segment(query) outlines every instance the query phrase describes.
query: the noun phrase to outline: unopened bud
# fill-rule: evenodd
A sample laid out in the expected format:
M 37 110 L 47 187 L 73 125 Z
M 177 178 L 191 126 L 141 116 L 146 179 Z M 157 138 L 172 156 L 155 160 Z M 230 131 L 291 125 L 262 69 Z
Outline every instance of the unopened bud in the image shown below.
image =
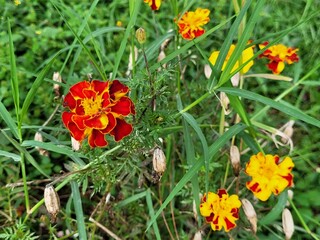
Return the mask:
M 153 167 L 156 172 L 162 174 L 166 169 L 166 158 L 164 152 L 158 147 L 157 146 L 154 150 L 153 155 Z
M 211 67 L 209 66 L 211 65 L 205 64 L 204 67 L 204 73 L 206 78 L 209 79 L 211 75 L 212 71 Z
M 136 30 L 136 37 L 138 41 L 140 44 L 144 44 L 146 40 L 146 33 L 144 29 L 142 28 L 140 28 Z
M 240 163 L 240 153 L 238 147 L 233 145 L 232 147 L 231 145 L 230 152 L 230 156 L 231 162 L 235 176 L 239 176 L 240 168 L 241 168 Z
M 48 184 L 45 188 L 44 193 L 44 200 L 46 208 L 51 217 L 51 222 L 55 222 L 56 220 L 57 215 L 60 210 L 60 200 L 58 195 L 53 186 L 49 185 Z
M 242 199 L 241 201 L 242 203 L 242 207 L 246 216 L 249 221 L 251 225 L 252 230 L 255 234 L 257 231 L 257 216 L 253 206 L 250 201 L 246 199 Z
M 229 108 L 230 101 L 228 97 L 224 92 L 220 92 L 220 103 L 224 111 L 225 115 L 226 115 L 230 114 L 231 110 Z
M 290 189 L 287 191 L 288 195 L 288 199 L 293 200 L 291 199 L 293 199 L 294 192 Z M 286 202 L 286 206 L 290 206 L 290 204 L 289 200 Z
M 36 147 L 36 148 L 40 155 L 45 156 L 49 156 L 49 152 L 46 150 L 42 148 L 38 147 Z M 40 132 L 36 132 L 34 139 L 36 141 L 43 142 L 43 138 L 41 133 Z
M 54 72 L 53 77 L 53 81 L 58 82 L 54 84 L 53 87 L 55 95 L 55 98 L 60 98 L 61 94 L 60 89 L 61 87 L 59 83 L 63 82 L 62 81 L 62 80 L 61 76 L 59 72 Z
M 282 220 L 283 230 L 285 234 L 285 239 L 287 240 L 291 239 L 292 236 L 294 231 L 294 224 L 291 212 L 286 208 L 285 208 L 282 213 Z
M 81 146 L 80 142 L 75 139 L 72 137 L 71 138 L 71 142 L 72 148 L 74 151 L 78 151 L 79 150 Z
M 197 231 L 194 236 L 193 240 L 202 240 L 202 235 L 201 231 Z

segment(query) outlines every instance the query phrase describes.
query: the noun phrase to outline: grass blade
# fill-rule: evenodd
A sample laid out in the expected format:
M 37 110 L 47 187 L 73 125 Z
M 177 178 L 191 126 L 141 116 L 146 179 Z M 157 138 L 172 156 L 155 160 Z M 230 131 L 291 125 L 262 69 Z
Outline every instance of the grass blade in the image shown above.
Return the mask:
M 0 150 L 0 156 L 4 156 L 5 157 L 10 158 L 17 162 L 21 161 L 21 156 L 16 154 L 5 151 Z
M 149 188 L 146 192 L 146 200 L 149 211 L 149 215 L 151 219 L 153 215 L 154 217 L 154 211 L 151 195 L 150 190 Z M 154 232 L 157 240 L 161 239 L 160 235 L 159 228 L 156 221 L 154 221 L 153 226 Z
M 170 202 L 186 184 L 188 182 L 189 182 L 192 177 L 196 175 L 204 163 L 204 158 L 200 158 L 195 164 L 181 179 L 176 185 L 159 209 L 152 218 L 146 230 L 147 231 L 152 225 L 160 214 Z M 246 125 L 239 123 L 241 124 L 238 124 L 233 126 L 215 141 L 215 143 L 210 146 L 209 149 L 209 157 L 212 158 L 227 141 L 235 135 L 242 131 L 246 128 Z
M 1 117 L 5 122 L 16 139 L 20 139 L 20 135 L 18 131 L 18 128 L 10 114 L 7 110 L 6 108 L 0 100 L 0 115 Z
M 306 114 L 300 110 L 299 109 L 287 104 L 277 102 L 271 99 L 250 91 L 242 89 L 230 88 L 223 87 L 218 89 L 218 91 L 222 91 L 228 94 L 238 96 L 260 102 L 264 104 L 274 108 L 282 112 L 300 120 L 320 128 L 320 121 Z
M 87 240 L 87 236 L 85 224 L 84 220 L 84 216 L 83 211 L 81 197 L 78 184 L 77 182 L 72 180 L 70 182 L 72 193 L 73 203 L 74 205 L 77 222 L 78 231 L 79 235 L 79 239 L 83 240 Z
M 9 47 L 9 55 L 10 59 L 11 75 L 11 85 L 13 101 L 15 106 L 15 110 L 18 123 L 20 121 L 19 118 L 20 107 L 19 96 L 19 86 L 17 74 L 16 61 L 14 50 L 14 46 L 12 36 L 10 21 L 9 17 L 8 20 L 8 27 Z M 21 134 L 19 134 L 19 138 L 21 141 Z

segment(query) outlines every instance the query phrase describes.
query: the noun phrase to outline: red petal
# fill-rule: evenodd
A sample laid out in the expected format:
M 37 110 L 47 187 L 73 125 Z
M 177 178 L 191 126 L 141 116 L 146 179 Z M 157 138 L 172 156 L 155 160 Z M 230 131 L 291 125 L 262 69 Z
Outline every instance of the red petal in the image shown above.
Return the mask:
M 114 136 L 115 141 L 119 141 L 121 140 L 132 132 L 133 129 L 131 124 L 126 123 L 124 120 L 118 118 L 117 121 L 116 127 L 110 132 L 110 135 Z
M 214 213 L 211 213 L 209 217 L 205 217 L 207 223 L 212 222 L 214 218 Z
M 108 143 L 105 139 L 105 135 L 103 134 L 98 130 L 93 129 L 91 134 L 90 134 L 88 138 L 88 142 L 91 148 L 100 147 L 104 147 L 108 145 Z
M 108 89 L 109 83 L 110 82 L 106 82 L 97 80 L 93 80 L 91 83 L 92 89 L 98 93 L 99 94 L 101 94 Z
M 109 106 L 110 104 L 110 96 L 108 92 L 104 92 L 106 93 L 103 93 L 102 98 L 103 99 L 102 104 L 102 108 L 105 108 Z
M 71 109 L 69 110 L 73 110 L 76 107 L 77 103 L 73 96 L 72 96 L 70 92 L 69 93 L 68 92 L 64 98 L 63 106 L 65 107 L 69 107 Z
M 247 187 L 253 192 L 256 192 L 257 193 L 261 191 L 261 188 L 259 188 L 259 184 L 257 183 L 253 184 L 250 188 L 249 186 L 251 182 L 252 181 L 250 181 L 246 183 Z
M 228 231 L 235 227 L 236 225 L 231 222 L 231 220 L 230 222 L 228 218 L 224 218 L 224 220 L 226 223 L 226 228 L 228 228 L 224 230 Z
M 113 100 L 117 100 L 123 96 L 127 93 L 128 93 L 129 89 L 126 85 L 122 84 L 120 81 L 116 80 L 115 80 L 113 81 L 112 81 L 110 89 L 109 88 L 110 98 Z
M 75 113 L 63 112 L 62 117 L 63 122 L 66 127 L 70 132 L 73 138 L 77 139 L 76 140 L 81 142 L 85 137 L 85 130 L 83 129 L 81 130 L 72 120 L 73 117 L 77 115 L 74 115 L 74 114 Z
M 101 130 L 100 131 L 104 134 L 106 134 L 113 130 L 115 127 L 117 122 L 114 116 L 112 115 L 114 114 L 109 113 L 107 114 L 108 120 L 108 124 L 106 128 Z
M 219 189 L 218 191 L 218 195 L 221 199 L 222 195 L 227 195 L 227 193 L 225 189 Z
M 108 123 L 108 117 L 104 114 L 100 114 L 98 115 L 92 116 L 84 121 L 85 126 L 86 126 L 90 128 L 99 129 L 103 129 L 107 127 Z
M 202 35 L 202 34 L 206 31 L 202 30 L 198 29 L 200 30 L 194 31 L 195 37 L 198 37 Z
M 88 89 L 83 89 L 83 92 L 85 96 L 85 98 L 91 99 L 91 98 L 95 99 L 97 94 L 94 90 Z
M 83 82 L 80 82 L 72 86 L 69 91 L 75 99 L 80 98 L 84 98 L 85 96 L 83 92 L 83 89 L 86 89 L 90 87 L 90 83 L 86 81 L 81 81 Z
M 88 127 L 86 125 L 85 122 L 86 120 L 90 118 L 90 116 L 88 115 L 75 115 L 77 114 L 73 115 L 72 120 L 78 127 L 78 128 L 83 130 Z
M 122 116 L 126 116 L 133 112 L 131 112 L 131 105 L 133 105 L 132 101 L 127 97 L 123 97 L 119 99 L 120 100 L 116 102 L 114 106 L 111 107 L 111 112 L 122 115 Z

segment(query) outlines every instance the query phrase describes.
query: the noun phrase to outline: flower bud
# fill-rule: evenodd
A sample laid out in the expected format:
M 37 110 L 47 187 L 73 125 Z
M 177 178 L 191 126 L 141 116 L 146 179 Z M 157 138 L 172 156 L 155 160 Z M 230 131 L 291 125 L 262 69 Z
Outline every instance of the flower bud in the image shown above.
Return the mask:
M 153 155 L 153 167 L 156 172 L 162 174 L 166 169 L 166 158 L 164 152 L 158 147 L 157 146 L 154 150 Z
M 37 150 L 41 156 L 47 156 L 47 157 L 49 156 L 49 152 L 46 150 L 42 148 L 38 147 L 36 147 Z M 36 132 L 34 139 L 36 141 L 43 142 L 43 138 L 41 133 L 40 132 Z
M 253 206 L 252 205 L 250 201 L 246 199 L 242 199 L 241 201 L 242 203 L 242 207 L 246 216 L 249 221 L 251 225 L 252 230 L 255 234 L 257 231 L 257 216 Z
M 292 236 L 294 231 L 294 224 L 291 212 L 286 208 L 285 208 L 282 213 L 282 220 L 283 230 L 285 234 L 285 239 L 287 240 L 291 239 Z
M 53 186 L 49 185 L 48 184 L 45 188 L 44 193 L 44 200 L 46 208 L 48 212 L 51 216 L 51 222 L 55 222 L 56 221 L 56 217 L 58 213 L 60 210 L 60 202 L 59 197 Z
M 61 86 L 58 84 L 62 82 L 62 80 L 61 76 L 59 72 L 54 72 L 53 77 L 53 81 L 58 82 L 54 84 L 53 87 L 55 95 L 55 98 L 60 98 L 61 94 L 60 90 Z
M 294 192 L 290 189 L 289 188 L 287 192 L 288 194 L 288 199 L 292 200 L 293 198 Z M 289 200 L 287 200 L 286 205 L 286 206 L 290 206 L 290 204 Z
M 201 231 L 197 231 L 194 236 L 193 240 L 202 240 L 202 232 Z
M 144 29 L 140 27 L 140 28 L 136 30 L 136 37 L 138 41 L 140 44 L 144 44 L 146 40 L 146 33 Z
M 238 147 L 233 145 L 232 147 L 231 145 L 230 152 L 230 156 L 231 162 L 234 172 L 235 176 L 239 176 L 240 168 L 241 168 L 240 163 L 240 153 Z
M 72 137 L 71 136 L 71 140 L 72 150 L 77 151 L 79 150 L 81 146 L 80 142 L 75 139 Z

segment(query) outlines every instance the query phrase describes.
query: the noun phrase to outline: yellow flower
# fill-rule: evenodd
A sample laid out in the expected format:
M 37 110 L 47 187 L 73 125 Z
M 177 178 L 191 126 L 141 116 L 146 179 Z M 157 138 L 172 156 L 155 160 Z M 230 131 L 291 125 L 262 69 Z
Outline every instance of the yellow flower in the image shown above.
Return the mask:
M 19 0 L 14 0 L 14 4 L 17 6 L 21 4 L 21 1 Z
M 296 48 L 286 47 L 286 46 L 282 44 L 278 44 L 270 47 L 260 55 L 260 58 L 268 58 L 270 61 L 267 66 L 274 74 L 280 74 L 283 70 L 285 66 L 285 63 L 289 64 L 289 65 L 299 61 L 299 56 L 295 53 L 299 50 Z M 260 50 L 264 48 L 270 43 L 266 42 L 265 42 L 259 45 Z
M 157 10 L 159 9 L 161 4 L 161 0 L 144 0 L 145 3 L 148 3 L 152 10 Z
M 254 56 L 253 47 L 248 47 L 242 52 L 241 59 L 241 64 L 245 63 L 246 62 L 251 58 Z M 228 52 L 222 67 L 222 71 L 225 69 L 226 65 L 230 58 L 233 52 L 236 47 L 236 45 L 232 44 Z M 220 51 L 214 51 L 209 58 L 209 60 L 213 66 L 216 62 Z M 251 60 L 242 68 L 241 73 L 243 73 L 243 74 L 249 71 L 249 70 L 253 65 L 253 60 Z M 240 58 L 235 64 L 232 69 L 231 73 L 235 71 L 239 66 Z
M 197 8 L 195 12 L 192 11 L 186 12 L 185 13 L 177 23 L 177 24 L 179 28 L 179 32 L 184 39 L 191 40 L 202 35 L 205 31 L 202 27 L 203 25 L 207 24 L 210 20 L 209 16 L 210 12 L 211 11 L 207 9 Z
M 279 156 L 275 155 L 274 156 L 269 154 L 265 155 L 260 152 L 256 155 L 252 155 L 250 159 L 246 166 L 245 173 L 253 178 L 246 183 L 247 188 L 253 192 L 254 196 L 262 201 L 266 201 L 271 195 L 273 193 L 276 195 L 280 194 L 284 189 L 293 185 L 293 176 L 291 172 L 294 165 L 293 160 L 289 157 L 285 157 L 283 161 L 279 162 L 280 159 Z
M 233 195 L 229 196 L 225 189 L 219 189 L 217 194 L 208 191 L 208 196 L 205 195 L 202 199 L 202 203 L 200 205 L 200 211 L 201 215 L 205 217 L 207 223 L 210 223 L 212 228 L 214 231 L 223 229 L 227 232 L 236 227 L 235 221 L 239 219 L 239 210 L 241 203 L 237 195 Z

